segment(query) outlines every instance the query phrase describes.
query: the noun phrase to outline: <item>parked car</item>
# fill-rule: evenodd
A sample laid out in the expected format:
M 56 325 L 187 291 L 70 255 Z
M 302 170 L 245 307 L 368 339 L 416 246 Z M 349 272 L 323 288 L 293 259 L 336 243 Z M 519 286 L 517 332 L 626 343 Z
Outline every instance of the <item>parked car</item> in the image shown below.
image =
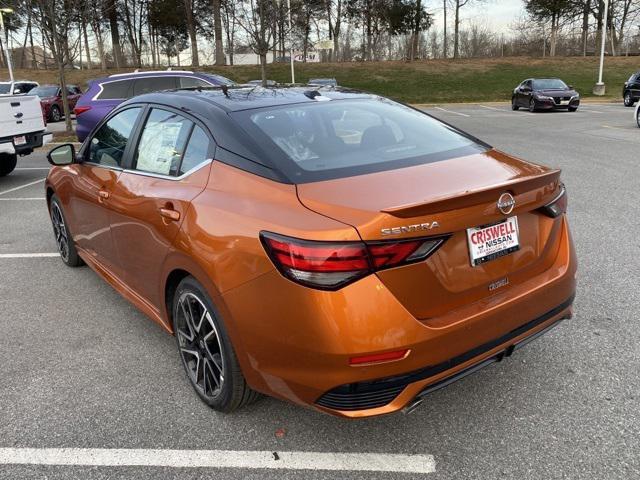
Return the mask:
M 414 408 L 425 394 L 504 357 L 571 316 L 576 280 L 576 257 L 566 217 L 567 195 L 558 170 L 516 159 L 416 109 L 373 95 L 331 88 L 319 95 L 305 87 L 274 88 L 271 96 L 258 89 L 243 86 L 218 89 L 161 92 L 132 98 L 108 115 L 87 138 L 77 154 L 70 143 L 49 152 L 52 167 L 45 184 L 47 202 L 62 262 L 73 267 L 85 262 L 141 310 L 174 335 L 186 374 L 199 397 L 212 408 L 229 412 L 253 400 L 260 392 L 343 417 L 365 417 Z
M 46 117 L 49 122 L 59 122 L 63 117 L 64 113 L 62 91 L 60 87 L 56 85 L 42 85 L 33 89 L 30 94 L 40 97 L 42 108 Z M 81 89 L 75 85 L 67 85 L 67 98 L 70 110 L 72 111 L 82 94 Z
M 310 85 L 317 86 L 331 86 L 335 87 L 338 86 L 338 81 L 334 78 L 314 78 L 309 80 L 308 84 Z
M 623 92 L 624 105 L 628 107 L 633 107 L 636 102 L 640 99 L 640 71 L 638 71 L 630 76 L 630 77 L 624 84 L 622 94 Z
M 17 81 L 0 82 L 0 95 L 15 95 L 24 94 L 28 93 L 39 85 L 37 82 L 22 80 Z
M 21 94 L 17 95 L 0 95 L 0 177 L 8 175 L 16 168 L 18 156 L 29 155 L 35 149 L 51 141 L 52 135 L 47 132 L 39 97 L 28 94 Z
M 550 78 L 548 79 L 529 79 L 525 80 L 515 88 L 512 94 L 512 109 L 517 110 L 522 107 L 527 108 L 532 112 L 539 110 L 545 110 L 566 109 L 571 112 L 577 111 L 580 103 L 580 94 L 561 80 L 556 78 Z
M 167 70 L 165 71 L 157 71 L 135 72 L 111 75 L 107 77 L 94 80 L 89 82 L 89 87 L 85 93 L 79 100 L 74 111 L 77 122 L 76 133 L 78 138 L 81 142 L 105 116 L 126 99 L 139 95 L 151 92 L 178 88 L 199 87 L 207 87 L 221 85 L 234 85 L 233 81 L 220 75 L 187 71 Z

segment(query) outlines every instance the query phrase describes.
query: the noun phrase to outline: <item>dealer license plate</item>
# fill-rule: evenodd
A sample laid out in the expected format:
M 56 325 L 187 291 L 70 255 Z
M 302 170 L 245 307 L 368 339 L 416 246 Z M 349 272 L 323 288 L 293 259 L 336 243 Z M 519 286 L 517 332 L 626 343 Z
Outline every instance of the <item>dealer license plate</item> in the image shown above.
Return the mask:
M 467 234 L 470 256 L 471 265 L 476 266 L 519 250 L 518 225 L 516 216 L 507 219 L 499 223 L 487 226 L 467 229 Z
M 23 145 L 27 143 L 27 141 L 25 136 L 16 136 L 18 137 L 14 137 L 14 145 L 18 146 L 19 145 Z

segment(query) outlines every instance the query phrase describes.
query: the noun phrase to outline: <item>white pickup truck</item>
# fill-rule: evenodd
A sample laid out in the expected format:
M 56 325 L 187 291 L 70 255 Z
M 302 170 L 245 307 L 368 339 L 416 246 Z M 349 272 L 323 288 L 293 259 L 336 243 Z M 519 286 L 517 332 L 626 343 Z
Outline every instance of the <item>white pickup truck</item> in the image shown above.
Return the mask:
M 1 95 L 0 100 L 0 177 L 8 175 L 15 169 L 18 155 L 23 156 L 32 153 L 34 149 L 42 146 L 52 140 L 52 134 L 46 131 L 46 126 L 39 97 L 31 95 Z

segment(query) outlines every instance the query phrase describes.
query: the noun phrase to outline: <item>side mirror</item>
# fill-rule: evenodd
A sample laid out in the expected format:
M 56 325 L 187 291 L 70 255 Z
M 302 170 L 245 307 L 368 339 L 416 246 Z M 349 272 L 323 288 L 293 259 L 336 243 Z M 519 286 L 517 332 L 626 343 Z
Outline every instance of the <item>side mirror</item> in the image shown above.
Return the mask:
M 56 166 L 64 166 L 69 165 L 74 163 L 76 156 L 75 148 L 74 145 L 69 143 L 61 145 L 51 150 L 47 155 L 47 159 L 50 164 Z
M 528 86 L 524 86 L 523 88 L 522 86 L 522 91 L 525 92 L 531 92 L 532 90 L 532 88 Z

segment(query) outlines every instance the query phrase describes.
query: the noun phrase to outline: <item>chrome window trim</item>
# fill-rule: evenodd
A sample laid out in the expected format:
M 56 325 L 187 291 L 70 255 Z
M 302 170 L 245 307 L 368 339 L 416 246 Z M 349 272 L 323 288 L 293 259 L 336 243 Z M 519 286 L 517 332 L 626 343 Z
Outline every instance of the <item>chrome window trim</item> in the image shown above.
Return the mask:
M 123 173 L 129 173 L 144 176 L 175 181 L 179 181 L 194 173 L 196 171 L 212 163 L 214 159 L 210 158 L 204 160 L 198 164 L 193 167 L 189 170 L 178 176 L 167 175 L 133 169 L 122 169 Z
M 94 96 L 91 100 L 92 101 L 127 100 L 126 98 L 122 98 L 100 99 L 99 97 L 103 91 L 103 85 L 118 82 L 122 82 L 132 80 L 132 81 L 139 80 L 146 77 L 142 77 L 140 78 L 132 78 L 128 79 L 124 78 L 117 78 L 113 80 L 102 82 L 99 83 L 99 90 Z M 155 75 L 148 75 L 147 78 L 174 77 L 185 77 L 184 73 L 193 74 L 193 72 L 184 71 L 183 74 Z M 217 85 L 199 77 L 195 77 L 207 83 L 211 86 L 217 86 Z M 149 72 L 140 72 L 141 75 L 151 73 Z M 118 74 L 121 75 L 133 75 L 131 74 Z M 163 71 L 155 72 L 156 73 L 163 73 Z
M 90 161 L 82 161 L 78 163 L 81 165 L 85 165 L 85 164 L 99 167 L 115 171 L 121 172 L 125 170 L 121 167 L 116 167 L 108 165 Z

